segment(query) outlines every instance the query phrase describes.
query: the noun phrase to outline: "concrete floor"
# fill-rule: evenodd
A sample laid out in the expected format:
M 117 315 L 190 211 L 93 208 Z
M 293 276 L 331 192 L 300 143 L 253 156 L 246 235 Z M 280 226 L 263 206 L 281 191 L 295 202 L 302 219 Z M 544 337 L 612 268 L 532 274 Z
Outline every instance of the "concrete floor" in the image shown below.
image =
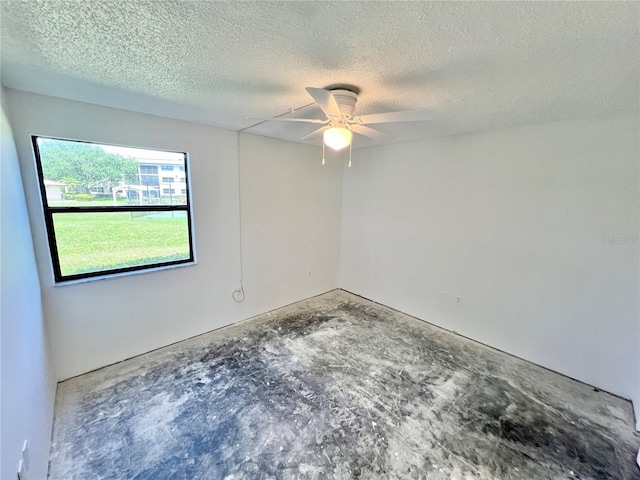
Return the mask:
M 335 291 L 59 384 L 49 473 L 52 479 L 445 479 L 640 479 L 635 460 L 640 441 L 634 431 L 631 403 L 344 292 Z

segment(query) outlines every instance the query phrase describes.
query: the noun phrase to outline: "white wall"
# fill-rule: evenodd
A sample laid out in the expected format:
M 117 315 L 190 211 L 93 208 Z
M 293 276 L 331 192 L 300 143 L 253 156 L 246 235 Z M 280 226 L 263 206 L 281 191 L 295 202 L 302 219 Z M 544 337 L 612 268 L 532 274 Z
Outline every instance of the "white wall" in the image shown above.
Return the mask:
M 343 162 L 327 160 L 325 167 L 321 163 L 321 149 L 254 135 L 242 134 L 240 139 L 241 181 L 245 284 L 247 294 L 253 295 L 264 311 L 311 296 L 320 291 L 312 285 L 323 285 L 324 291 L 337 288 L 339 279 L 340 227 Z
M 341 265 L 341 287 L 624 397 L 634 399 L 640 408 L 639 225 L 639 117 L 630 115 L 596 120 L 582 119 L 481 134 L 387 146 L 356 151 L 353 167 L 344 174 Z M 620 245 L 605 245 L 602 238 L 619 239 Z M 455 304 L 455 296 L 462 296 L 462 304 Z
M 1 213 L 0 344 L 1 396 L 0 407 L 1 442 L 0 479 L 16 479 L 18 461 L 21 459 L 23 442 L 28 439 L 30 455 L 29 479 L 46 479 L 56 383 L 56 379 L 46 335 L 42 312 L 40 290 L 19 167 L 18 160 L 10 126 L 6 118 L 3 105 L 0 127 L 1 163 Z
M 277 307 L 336 288 L 338 280 L 341 178 L 341 167 L 320 168 L 320 148 L 241 134 L 242 209 L 244 225 L 245 302 L 237 305 L 230 296 L 239 282 L 238 200 L 238 137 L 236 132 L 180 121 L 12 90 L 8 90 L 9 117 L 14 128 L 33 233 L 46 318 L 49 325 L 53 352 L 59 378 L 64 379 L 220 327 Z M 31 134 L 45 135 L 99 142 L 189 152 L 198 265 L 64 286 L 54 286 L 30 139 Z M 315 250 L 306 250 L 303 245 L 320 245 Z M 315 220 L 309 229 L 309 218 Z

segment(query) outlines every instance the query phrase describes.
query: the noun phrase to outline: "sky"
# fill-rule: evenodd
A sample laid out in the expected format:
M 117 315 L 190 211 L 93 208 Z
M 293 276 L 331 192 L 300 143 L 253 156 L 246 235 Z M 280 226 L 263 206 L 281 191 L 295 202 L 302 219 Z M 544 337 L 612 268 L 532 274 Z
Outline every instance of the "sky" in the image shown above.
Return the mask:
M 154 160 L 175 160 L 181 162 L 184 160 L 184 153 L 170 152 L 155 150 L 109 145 L 98 144 L 98 146 L 102 147 L 105 151 L 139 159 Z

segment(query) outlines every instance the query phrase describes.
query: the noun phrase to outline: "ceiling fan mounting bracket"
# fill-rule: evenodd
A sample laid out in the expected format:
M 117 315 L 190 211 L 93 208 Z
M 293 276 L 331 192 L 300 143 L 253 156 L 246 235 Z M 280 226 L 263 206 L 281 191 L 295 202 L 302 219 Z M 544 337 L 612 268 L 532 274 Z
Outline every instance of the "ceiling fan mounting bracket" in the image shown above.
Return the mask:
M 349 84 L 331 84 L 331 85 L 324 87 L 324 89 L 329 91 L 340 90 L 346 90 L 354 93 L 358 96 L 360 92 L 360 88 Z
M 350 117 L 354 111 L 358 99 L 358 95 L 350 90 L 339 89 L 335 89 L 330 91 L 331 92 L 337 104 L 341 114 L 344 117 Z

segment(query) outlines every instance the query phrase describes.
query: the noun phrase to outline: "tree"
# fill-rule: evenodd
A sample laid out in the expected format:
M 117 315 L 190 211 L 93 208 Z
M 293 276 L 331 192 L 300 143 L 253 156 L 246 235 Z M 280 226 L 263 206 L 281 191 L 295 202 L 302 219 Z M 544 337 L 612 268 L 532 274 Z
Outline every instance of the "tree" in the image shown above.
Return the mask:
M 64 183 L 68 190 L 69 191 L 73 193 L 77 193 L 77 189 L 81 186 L 81 182 L 77 179 L 74 177 L 64 177 L 58 180 L 63 183 Z
M 117 154 L 106 152 L 101 146 L 78 142 L 49 139 L 41 139 L 38 144 L 44 178 L 57 181 L 70 182 L 87 191 L 93 187 L 103 185 L 107 182 L 112 185 L 122 182 L 127 183 L 136 183 L 138 164 L 134 159 Z

